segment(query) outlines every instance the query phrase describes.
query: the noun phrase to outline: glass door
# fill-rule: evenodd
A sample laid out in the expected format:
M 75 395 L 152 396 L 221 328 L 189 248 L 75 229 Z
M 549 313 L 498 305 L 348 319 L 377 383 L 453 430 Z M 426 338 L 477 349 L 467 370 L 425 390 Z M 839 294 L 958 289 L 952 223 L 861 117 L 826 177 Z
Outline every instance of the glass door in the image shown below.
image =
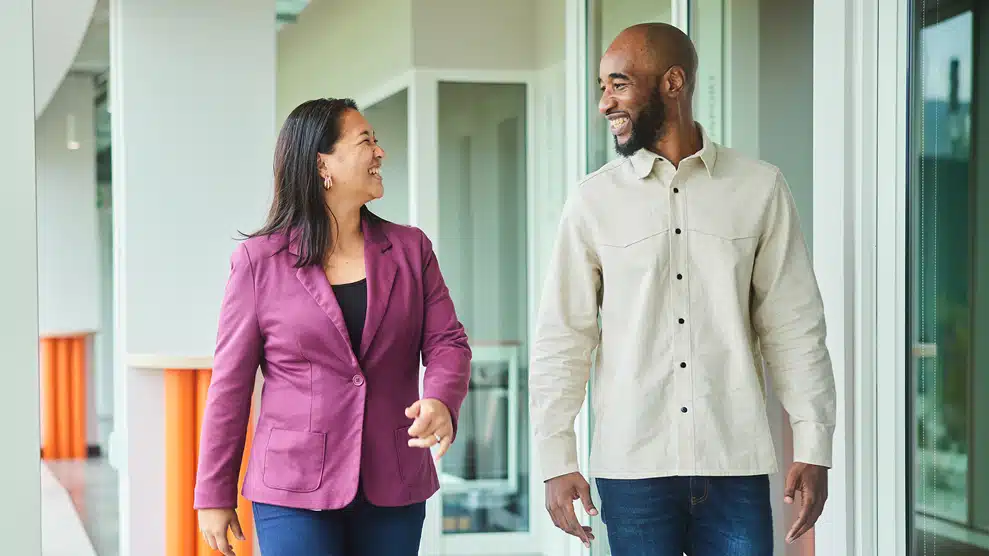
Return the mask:
M 914 9 L 913 66 L 910 125 L 911 144 L 909 208 L 909 316 L 912 441 L 912 554 L 989 555 L 989 430 L 989 414 L 983 409 L 989 388 L 989 233 L 989 167 L 976 149 L 980 139 L 989 128 L 981 100 L 986 90 L 987 57 L 981 56 L 988 43 L 986 3 L 975 1 L 929 1 L 919 1 Z
M 431 76 L 416 80 L 417 94 L 429 99 L 427 89 L 435 93 L 435 133 L 431 142 L 435 146 L 427 164 L 435 160 L 436 187 L 416 189 L 412 202 L 418 206 L 435 206 L 418 225 L 431 231 L 437 257 L 460 318 L 467 331 L 473 353 L 472 376 L 466 400 L 461 408 L 457 440 L 438 464 L 441 488 L 428 515 L 421 553 L 433 555 L 506 554 L 539 552 L 533 549 L 532 531 L 527 381 L 529 318 L 529 246 L 527 132 L 527 82 L 471 82 Z

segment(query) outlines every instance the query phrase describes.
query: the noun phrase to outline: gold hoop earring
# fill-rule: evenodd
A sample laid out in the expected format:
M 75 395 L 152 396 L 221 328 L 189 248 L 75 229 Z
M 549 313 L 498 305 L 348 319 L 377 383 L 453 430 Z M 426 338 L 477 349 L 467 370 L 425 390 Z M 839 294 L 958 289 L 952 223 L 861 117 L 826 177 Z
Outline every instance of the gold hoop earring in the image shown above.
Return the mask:
M 332 181 L 330 177 L 326 177 L 324 181 L 324 189 L 328 191 L 332 186 Z

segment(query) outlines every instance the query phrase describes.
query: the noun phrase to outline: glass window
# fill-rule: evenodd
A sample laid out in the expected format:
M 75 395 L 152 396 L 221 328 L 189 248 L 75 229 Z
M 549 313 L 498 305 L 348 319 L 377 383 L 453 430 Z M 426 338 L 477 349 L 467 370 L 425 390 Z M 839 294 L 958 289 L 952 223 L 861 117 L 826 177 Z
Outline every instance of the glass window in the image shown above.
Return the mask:
M 472 374 L 469 393 L 460 413 L 458 438 L 442 461 L 442 530 L 444 534 L 528 532 L 530 520 L 527 391 L 525 377 L 527 366 L 526 342 L 528 329 L 526 167 L 526 85 L 520 84 L 439 82 L 438 95 L 439 117 L 439 227 L 438 248 L 440 263 L 458 313 L 467 330 L 473 351 Z
M 600 58 L 619 32 L 628 27 L 639 23 L 650 22 L 672 23 L 673 0 L 587 0 L 587 56 L 588 64 L 586 71 L 588 96 L 586 100 L 588 113 L 586 154 L 587 162 L 586 172 L 593 172 L 618 156 L 614 149 L 614 141 L 603 116 L 597 111 L 600 92 L 597 84 Z M 606 526 L 598 516 L 591 518 L 590 523 L 595 535 L 590 552 L 595 556 L 608 556 L 612 553 L 607 540 Z M 590 410 L 590 436 L 595 435 L 593 406 Z M 590 476 L 593 500 L 600 501 L 594 481 Z M 594 391 L 593 377 L 588 391 Z M 584 475 L 594 475 L 592 470 Z
M 920 1 L 914 5 L 909 128 L 911 148 L 909 188 L 909 323 L 912 438 L 912 554 L 989 555 L 989 465 L 989 412 L 986 404 L 972 401 L 989 399 L 989 309 L 989 167 L 984 156 L 976 156 L 978 142 L 989 136 L 989 118 L 981 100 L 989 91 L 989 57 L 981 55 L 989 45 L 987 3 L 972 1 Z

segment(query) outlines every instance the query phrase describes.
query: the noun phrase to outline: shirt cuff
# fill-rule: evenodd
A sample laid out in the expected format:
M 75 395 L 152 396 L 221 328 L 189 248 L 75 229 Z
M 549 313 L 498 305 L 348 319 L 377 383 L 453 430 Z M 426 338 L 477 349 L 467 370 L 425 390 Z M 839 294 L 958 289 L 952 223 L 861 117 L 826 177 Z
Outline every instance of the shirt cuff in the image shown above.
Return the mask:
M 793 456 L 794 462 L 804 463 L 832 468 L 833 435 L 834 427 L 807 421 L 803 421 L 791 424 L 793 435 Z
M 540 467 L 543 481 L 571 473 L 579 471 L 576 442 L 576 435 L 570 434 L 541 439 L 539 455 Z

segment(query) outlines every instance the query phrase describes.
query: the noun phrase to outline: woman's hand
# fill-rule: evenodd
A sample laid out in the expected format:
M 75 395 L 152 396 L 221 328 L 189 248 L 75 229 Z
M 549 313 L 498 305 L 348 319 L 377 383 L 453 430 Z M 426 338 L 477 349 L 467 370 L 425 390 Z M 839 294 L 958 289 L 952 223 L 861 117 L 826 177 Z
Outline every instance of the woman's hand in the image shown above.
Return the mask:
M 238 540 L 245 540 L 235 509 L 219 509 L 203 509 L 198 511 L 199 527 L 207 543 L 212 549 L 217 550 L 225 556 L 236 556 L 228 541 L 227 534 L 228 527 Z
M 423 399 L 416 402 L 405 410 L 406 416 L 415 421 L 408 431 L 411 438 L 407 444 L 411 447 L 430 448 L 436 444 L 440 446 L 434 459 L 439 459 L 445 454 L 453 440 L 453 427 L 451 413 L 445 404 L 435 399 Z

